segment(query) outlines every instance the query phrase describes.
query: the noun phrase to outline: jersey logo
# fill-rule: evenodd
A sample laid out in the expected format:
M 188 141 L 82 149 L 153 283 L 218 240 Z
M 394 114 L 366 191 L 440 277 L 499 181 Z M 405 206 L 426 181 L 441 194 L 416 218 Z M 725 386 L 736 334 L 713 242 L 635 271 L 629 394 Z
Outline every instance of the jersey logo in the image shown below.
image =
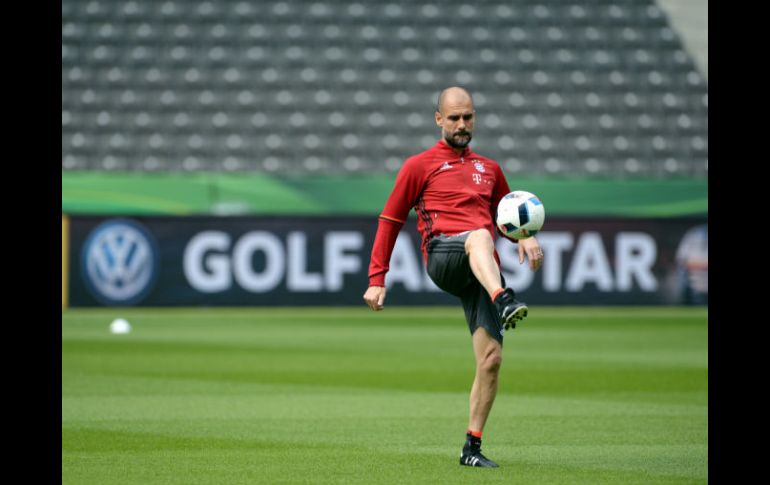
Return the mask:
M 476 184 L 480 184 L 482 179 L 481 175 L 477 173 L 473 173 L 472 176 L 473 179 Z
M 485 168 L 483 164 L 477 160 L 474 160 L 474 166 L 478 172 L 484 173 L 485 172 Z
M 448 162 L 444 162 L 444 163 L 440 168 L 439 170 L 444 170 L 451 169 L 452 167 Z

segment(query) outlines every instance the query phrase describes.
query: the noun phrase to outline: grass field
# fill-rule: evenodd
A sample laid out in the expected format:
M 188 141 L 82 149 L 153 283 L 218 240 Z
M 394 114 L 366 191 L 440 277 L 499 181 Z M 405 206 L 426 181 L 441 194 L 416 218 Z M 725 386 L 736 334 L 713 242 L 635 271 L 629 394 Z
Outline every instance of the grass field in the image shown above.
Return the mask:
M 378 313 L 362 308 L 244 309 L 68 309 L 62 318 L 62 484 L 142 484 L 499 484 L 702 484 L 708 481 L 708 330 L 706 309 L 668 308 L 532 308 L 528 319 L 506 335 L 499 393 L 484 434 L 483 452 L 502 466 L 497 469 L 475 469 L 458 465 L 468 415 L 468 393 L 474 372 L 469 334 L 460 307 L 390 308 Z M 117 315 L 129 319 L 134 330 L 128 335 L 110 335 L 108 325 Z

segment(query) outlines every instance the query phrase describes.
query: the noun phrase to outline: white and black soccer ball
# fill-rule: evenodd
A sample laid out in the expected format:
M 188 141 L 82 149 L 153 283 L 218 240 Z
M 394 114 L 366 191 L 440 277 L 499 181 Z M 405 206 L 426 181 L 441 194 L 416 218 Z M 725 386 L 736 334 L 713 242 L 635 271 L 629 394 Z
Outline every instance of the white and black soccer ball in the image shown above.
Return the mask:
M 525 239 L 535 235 L 543 227 L 545 215 L 544 206 L 538 197 L 527 191 L 516 190 L 511 192 L 502 198 L 497 208 L 496 223 L 499 230 L 507 236 L 519 240 Z

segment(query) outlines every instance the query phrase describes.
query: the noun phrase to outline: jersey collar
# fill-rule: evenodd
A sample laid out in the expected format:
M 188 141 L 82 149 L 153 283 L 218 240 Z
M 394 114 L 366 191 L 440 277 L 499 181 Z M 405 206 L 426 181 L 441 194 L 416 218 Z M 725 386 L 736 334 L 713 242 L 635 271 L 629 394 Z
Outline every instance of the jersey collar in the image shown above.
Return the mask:
M 436 147 L 442 154 L 442 155 L 446 154 L 446 156 L 464 157 L 466 158 L 471 156 L 472 152 L 470 146 L 466 146 L 461 154 L 457 154 L 442 138 L 437 141 Z

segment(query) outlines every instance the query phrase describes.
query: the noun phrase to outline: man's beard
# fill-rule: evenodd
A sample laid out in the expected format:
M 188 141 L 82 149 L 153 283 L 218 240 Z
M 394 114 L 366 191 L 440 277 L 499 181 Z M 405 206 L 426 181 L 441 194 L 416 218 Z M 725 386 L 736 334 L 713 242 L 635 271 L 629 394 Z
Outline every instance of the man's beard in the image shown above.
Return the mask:
M 448 144 L 450 146 L 454 148 L 465 148 L 470 142 L 472 138 L 472 134 L 467 131 L 460 131 L 453 134 L 446 133 L 445 140 Z M 458 135 L 467 135 L 467 138 L 461 136 L 459 139 L 454 137 Z

